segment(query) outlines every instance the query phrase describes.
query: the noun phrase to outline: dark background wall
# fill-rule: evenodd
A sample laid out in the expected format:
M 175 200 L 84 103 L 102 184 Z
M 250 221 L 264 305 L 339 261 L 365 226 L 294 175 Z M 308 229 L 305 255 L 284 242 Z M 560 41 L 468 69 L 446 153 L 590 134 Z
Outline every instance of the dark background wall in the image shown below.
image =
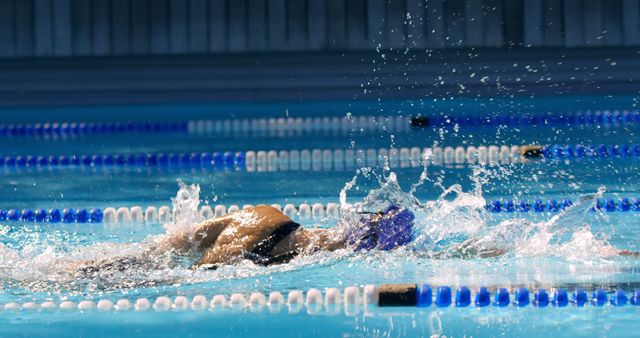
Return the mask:
M 0 107 L 188 102 L 249 101 L 358 100 L 470 97 L 525 97 L 583 94 L 609 95 L 615 93 L 640 95 L 640 0 L 0 0 Z
M 0 0 L 0 58 L 198 54 L 267 51 L 315 51 L 338 50 L 361 51 L 382 48 L 438 49 L 468 47 L 565 47 L 640 46 L 640 0 Z

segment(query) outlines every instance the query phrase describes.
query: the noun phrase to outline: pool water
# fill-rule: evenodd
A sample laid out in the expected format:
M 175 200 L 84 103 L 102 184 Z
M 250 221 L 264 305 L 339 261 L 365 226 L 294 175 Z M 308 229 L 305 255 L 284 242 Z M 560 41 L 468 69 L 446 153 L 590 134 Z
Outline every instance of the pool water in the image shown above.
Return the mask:
M 618 250 L 640 251 L 640 211 L 591 210 L 596 199 L 640 198 L 640 158 L 633 155 L 590 158 L 548 158 L 516 161 L 506 164 L 433 164 L 404 167 L 389 164 L 326 169 L 261 171 L 209 167 L 115 166 L 87 166 L 1 167 L 0 209 L 108 208 L 171 205 L 173 196 L 181 215 L 169 225 L 138 223 L 48 223 L 0 220 L 0 304 L 54 301 L 111 300 L 184 296 L 204 296 L 279 292 L 388 283 L 427 283 L 433 286 L 507 288 L 547 288 L 624 290 L 629 294 L 640 285 L 639 258 L 615 255 Z M 0 336 L 174 336 L 180 332 L 192 336 L 216 335 L 313 336 L 529 336 L 560 334 L 571 336 L 635 336 L 639 306 L 565 307 L 375 308 L 353 314 L 320 312 L 316 314 L 241 310 L 207 311 L 62 311 L 0 310 Z M 195 271 L 188 268 L 196 258 L 161 254 L 150 264 L 123 271 L 106 271 L 88 276 L 69 272 L 76 262 L 139 254 L 167 231 L 190 231 L 190 224 L 199 220 L 197 209 L 205 205 L 340 203 L 345 214 L 360 204 L 369 209 L 380 209 L 391 201 L 412 209 L 417 216 L 413 243 L 399 250 L 360 252 L 345 250 L 317 253 L 280 265 L 262 267 L 246 262 L 212 271 Z M 0 136 L 1 156 L 93 155 L 98 154 L 236 152 L 265 150 L 362 149 L 497 145 L 553 144 L 634 145 L 640 143 L 638 123 L 602 125 L 544 124 L 533 126 L 440 126 L 389 130 L 381 127 L 374 132 L 356 127 L 337 132 L 331 126 L 294 134 L 230 135 L 215 133 L 141 132 L 64 135 Z M 613 96 L 496 100 L 409 101 L 272 104 L 179 105 L 158 107 L 84 107 L 5 111 L 5 124 L 57 122 L 183 122 L 199 120 L 307 117 L 336 117 L 348 123 L 362 116 L 413 116 L 417 114 L 443 116 L 494 116 L 502 114 L 565 113 L 573 111 L 635 111 L 638 98 Z M 494 200 L 573 200 L 575 205 L 561 212 L 489 212 L 484 205 Z M 485 247 L 498 247 L 507 254 L 495 258 L 433 258 L 430 254 L 446 250 L 468 238 L 477 238 Z M 342 221 L 331 218 L 295 219 L 307 227 L 341 227 Z

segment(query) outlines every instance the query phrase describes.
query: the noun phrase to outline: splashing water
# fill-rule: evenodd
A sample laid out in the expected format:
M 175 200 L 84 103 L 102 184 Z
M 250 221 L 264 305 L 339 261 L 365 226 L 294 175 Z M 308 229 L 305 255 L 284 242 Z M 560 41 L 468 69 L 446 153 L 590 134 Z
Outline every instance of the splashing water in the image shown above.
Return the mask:
M 172 220 L 164 225 L 166 231 L 164 237 L 171 237 L 186 236 L 193 244 L 197 224 L 203 220 L 202 217 L 198 211 L 200 202 L 200 186 L 196 184 L 188 185 L 181 181 L 178 181 L 179 189 L 175 197 L 171 198 L 173 214 Z
M 598 194 L 580 197 L 576 204 L 551 217 L 548 221 L 532 222 L 523 218 L 516 218 L 504 220 L 493 226 L 489 225 L 491 217 L 485 209 L 486 201 L 482 195 L 482 188 L 493 175 L 479 166 L 471 178 L 474 183 L 474 191 L 464 192 L 458 183 L 445 189 L 435 201 L 420 202 L 413 194 L 417 187 L 423 185 L 428 179 L 426 173 L 421 174 L 419 182 L 412 185 L 410 192 L 405 192 L 400 188 L 396 174 L 391 171 L 387 177 L 375 176 L 381 188 L 371 190 L 361 203 L 352 204 L 347 203 L 347 192 L 355 186 L 359 175 L 367 177 L 373 175 L 369 170 L 359 171 L 340 193 L 340 200 L 343 214 L 339 226 L 343 235 L 354 231 L 361 225 L 358 221 L 361 217 L 360 212 L 384 210 L 390 205 L 398 205 L 412 210 L 416 215 L 416 226 L 414 230 L 414 241 L 404 249 L 441 258 L 478 256 L 557 257 L 572 261 L 576 261 L 615 256 L 618 250 L 609 244 L 605 235 L 593 233 L 585 219 L 597 198 L 602 196 L 604 188 L 599 189 Z
M 360 227 L 361 211 L 380 211 L 392 204 L 408 208 L 416 214 L 413 243 L 392 252 L 354 253 L 360 256 L 390 255 L 402 260 L 460 258 L 459 251 L 467 245 L 473 247 L 473 252 L 491 252 L 503 257 L 559 257 L 571 261 L 581 261 L 616 255 L 617 250 L 607 243 L 607 238 L 594 233 L 584 219 L 595 198 L 602 195 L 602 190 L 595 196 L 585 197 L 571 207 L 543 222 L 534 222 L 518 218 L 504 220 L 495 225 L 490 224 L 491 217 L 484 208 L 486 202 L 482 195 L 482 186 L 491 176 L 480 168 L 473 171 L 474 191 L 464 192 L 459 184 L 444 189 L 437 200 L 422 202 L 413 195 L 416 189 L 429 181 L 425 170 L 409 192 L 402 191 L 395 173 L 389 172 L 385 178 L 364 167 L 344 186 L 339 196 L 343 214 L 335 229 L 338 237 Z M 255 276 L 306 268 L 350 259 L 355 254 L 349 250 L 322 252 L 296 258 L 289 263 L 265 268 L 246 261 L 234 266 L 225 266 L 215 271 L 193 271 L 188 268 L 193 262 L 194 256 L 177 253 L 169 249 L 165 251 L 150 250 L 167 239 L 178 236 L 187 237 L 192 244 L 197 222 L 202 220 L 198 210 L 200 202 L 199 185 L 189 185 L 179 182 L 180 189 L 172 200 L 174 221 L 164 225 L 165 234 L 150 236 L 140 243 L 122 243 L 100 242 L 89 245 L 83 245 L 60 234 L 48 234 L 21 247 L 10 247 L 0 243 L 0 287 L 9 288 L 14 287 L 37 291 L 75 290 L 86 292 L 168 284 L 186 284 Z M 347 193 L 357 185 L 358 180 L 376 178 L 379 188 L 370 190 L 366 197 L 357 203 L 348 203 Z M 11 232 L 5 229 L 0 232 L 4 242 L 15 236 L 26 235 L 17 231 Z

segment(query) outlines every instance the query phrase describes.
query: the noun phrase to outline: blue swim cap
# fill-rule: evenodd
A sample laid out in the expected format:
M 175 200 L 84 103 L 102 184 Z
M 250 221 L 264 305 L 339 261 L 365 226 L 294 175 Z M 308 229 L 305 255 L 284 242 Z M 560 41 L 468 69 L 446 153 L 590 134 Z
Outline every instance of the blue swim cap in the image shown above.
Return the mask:
M 375 248 L 381 250 L 391 250 L 397 247 L 405 245 L 412 241 L 413 237 L 413 229 L 415 216 L 410 210 L 394 205 L 390 205 L 385 211 L 374 214 L 367 218 L 363 218 L 359 221 L 366 229 L 365 235 L 350 243 L 355 245 L 356 250 L 369 250 Z

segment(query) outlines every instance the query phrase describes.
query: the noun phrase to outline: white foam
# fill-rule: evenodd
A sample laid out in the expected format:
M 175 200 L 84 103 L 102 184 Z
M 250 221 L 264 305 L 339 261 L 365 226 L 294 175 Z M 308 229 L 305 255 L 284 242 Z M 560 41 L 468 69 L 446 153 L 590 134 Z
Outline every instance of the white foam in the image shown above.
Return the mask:
M 400 262 L 415 259 L 412 254 L 447 250 L 434 243 L 451 241 L 456 244 L 456 238 L 476 238 L 476 249 L 498 248 L 518 257 L 563 257 L 568 260 L 577 261 L 613 256 L 617 251 L 601 236 L 597 235 L 579 218 L 581 214 L 577 211 L 562 213 L 545 222 L 536 223 L 517 218 L 506 220 L 494 225 L 490 224 L 490 216 L 484 208 L 486 202 L 482 195 L 482 187 L 490 178 L 488 173 L 480 169 L 474 170 L 474 189 L 466 193 L 458 184 L 445 189 L 436 201 L 421 202 L 412 193 L 421 185 L 431 183 L 425 170 L 408 192 L 402 190 L 395 174 L 391 172 L 382 177 L 367 168 L 361 168 L 340 193 L 340 211 L 327 208 L 326 213 L 339 216 L 336 238 L 361 226 L 359 220 L 362 216 L 358 211 L 379 211 L 392 204 L 408 207 L 416 214 L 415 239 L 407 248 L 387 253 L 372 252 L 358 253 L 359 259 L 394 259 Z M 165 225 L 166 233 L 138 243 L 114 243 L 106 241 L 78 247 L 75 241 L 69 241 L 66 234 L 57 232 L 47 233 L 42 241 L 34 241 L 18 251 L 0 244 L 1 269 L 0 280 L 10 280 L 31 290 L 91 288 L 119 289 L 146 285 L 212 282 L 236 278 L 241 279 L 296 270 L 328 262 L 349 259 L 354 253 L 348 249 L 331 252 L 320 252 L 298 257 L 286 264 L 261 267 L 246 261 L 232 266 L 224 266 L 214 271 L 192 271 L 188 267 L 198 257 L 174 253 L 170 251 L 153 252 L 148 262 L 143 259 L 160 240 L 172 236 L 193 237 L 196 223 L 202 220 L 198 208 L 200 201 L 199 186 L 181 184 L 173 202 L 174 218 Z M 139 265 L 133 265 L 124 271 L 106 269 L 84 275 L 76 273 L 78 268 L 116 262 L 123 257 L 134 257 L 144 261 Z M 374 181 L 380 188 L 374 189 L 359 203 L 348 203 L 347 194 L 365 180 Z M 313 213 L 309 204 L 303 204 L 300 210 L 301 215 L 311 218 Z M 238 219 L 246 221 L 247 214 L 240 211 L 235 214 Z M 585 210 L 590 206 L 579 204 L 571 210 Z M 286 205 L 285 210 L 291 214 L 294 209 Z M 116 303 L 116 310 L 126 304 Z
M 200 188 L 198 184 L 187 185 L 182 182 L 179 182 L 180 188 L 175 197 L 171 199 L 172 203 L 173 216 L 173 220 L 165 224 L 166 234 L 170 236 L 173 236 L 186 233 L 192 236 L 195 230 L 195 225 L 201 221 L 202 221 L 202 217 L 198 211 L 200 201 L 199 198 Z

